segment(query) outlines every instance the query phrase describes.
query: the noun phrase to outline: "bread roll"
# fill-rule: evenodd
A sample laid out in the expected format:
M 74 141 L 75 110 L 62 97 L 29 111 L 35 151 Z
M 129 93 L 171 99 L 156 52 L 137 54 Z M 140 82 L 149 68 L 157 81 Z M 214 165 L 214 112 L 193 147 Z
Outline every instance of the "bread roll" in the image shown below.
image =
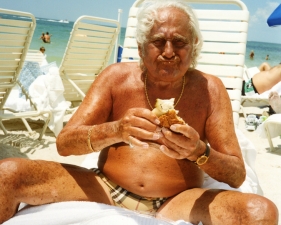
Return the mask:
M 156 101 L 155 108 L 151 111 L 157 115 L 160 121 L 160 125 L 167 128 L 174 124 L 185 124 L 184 120 L 178 116 L 177 115 L 178 111 L 174 109 L 174 98 L 172 98 L 167 100 L 157 99 Z

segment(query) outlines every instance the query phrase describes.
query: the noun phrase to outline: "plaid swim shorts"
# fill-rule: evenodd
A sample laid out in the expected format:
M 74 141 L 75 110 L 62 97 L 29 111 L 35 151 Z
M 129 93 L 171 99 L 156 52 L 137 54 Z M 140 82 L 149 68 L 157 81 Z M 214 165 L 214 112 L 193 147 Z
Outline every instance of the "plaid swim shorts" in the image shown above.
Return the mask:
M 99 169 L 95 168 L 93 169 L 92 169 L 103 181 L 108 187 L 110 191 L 110 194 L 114 203 L 114 205 L 119 207 L 142 212 L 148 213 L 154 215 L 155 215 L 157 211 L 160 207 L 168 198 L 153 198 L 143 197 L 130 192 L 109 180 Z

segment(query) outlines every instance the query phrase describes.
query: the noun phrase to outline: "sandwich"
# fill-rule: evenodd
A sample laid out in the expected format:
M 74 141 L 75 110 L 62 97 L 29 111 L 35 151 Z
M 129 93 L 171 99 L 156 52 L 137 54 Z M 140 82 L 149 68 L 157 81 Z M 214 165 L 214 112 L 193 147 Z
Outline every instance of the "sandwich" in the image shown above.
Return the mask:
M 178 112 L 178 111 L 174 109 L 174 98 L 170 98 L 172 99 L 156 99 L 156 101 L 155 108 L 151 111 L 158 117 L 160 121 L 160 125 L 163 127 L 169 128 L 171 125 L 176 124 L 185 124 L 184 120 L 181 117 L 177 116 Z

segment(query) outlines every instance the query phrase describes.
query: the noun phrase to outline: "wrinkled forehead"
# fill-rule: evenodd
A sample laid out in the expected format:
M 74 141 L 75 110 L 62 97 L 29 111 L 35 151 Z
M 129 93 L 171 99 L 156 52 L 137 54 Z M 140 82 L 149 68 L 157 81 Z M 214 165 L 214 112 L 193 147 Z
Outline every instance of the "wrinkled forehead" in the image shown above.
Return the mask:
M 178 21 L 180 24 L 181 22 L 187 25 L 189 24 L 189 15 L 185 14 L 187 13 L 181 9 L 174 7 L 167 7 L 165 8 L 161 8 L 156 11 L 157 15 L 156 17 L 157 19 L 156 21 L 161 23 L 165 22 L 174 21 Z
M 153 25 L 151 30 L 150 31 L 150 35 L 154 35 L 160 33 L 164 33 L 169 36 L 170 35 L 177 34 L 188 38 L 189 37 L 191 36 L 191 27 L 189 21 L 190 21 L 189 17 L 183 10 L 173 7 L 167 7 L 169 8 L 158 9 L 157 11 L 156 18 Z

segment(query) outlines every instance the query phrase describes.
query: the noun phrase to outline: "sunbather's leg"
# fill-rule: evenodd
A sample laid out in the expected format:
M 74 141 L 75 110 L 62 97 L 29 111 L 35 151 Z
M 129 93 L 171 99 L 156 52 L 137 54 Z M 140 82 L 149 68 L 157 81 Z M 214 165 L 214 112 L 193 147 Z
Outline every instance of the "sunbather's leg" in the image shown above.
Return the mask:
M 110 196 L 105 185 L 97 175 L 93 171 L 75 166 L 69 165 L 62 165 L 58 163 L 45 161 L 39 161 L 24 159 L 7 159 L 0 161 L 0 224 L 14 215 L 20 202 L 23 202 L 32 205 L 37 205 L 54 202 L 76 200 L 93 201 L 107 204 L 111 204 Z
M 276 113 L 281 113 L 281 100 L 279 94 L 276 92 L 271 92 L 269 95 L 269 102 L 271 106 L 275 112 Z
M 213 224 L 214 225 L 237 224 L 242 225 L 278 225 L 278 209 L 271 201 L 261 196 L 253 194 L 246 194 L 236 191 L 210 190 L 198 189 L 199 188 L 185 191 L 170 200 L 167 200 L 159 210 L 158 213 L 158 218 L 168 218 L 174 220 L 174 221 L 182 219 L 190 222 L 194 224 L 198 224 L 200 220 L 205 225 Z
M 281 81 L 281 65 L 278 65 L 274 67 L 267 71 L 262 71 L 254 75 L 252 79 L 254 85 L 259 94 L 261 94 L 266 91 L 269 90 L 275 85 Z

